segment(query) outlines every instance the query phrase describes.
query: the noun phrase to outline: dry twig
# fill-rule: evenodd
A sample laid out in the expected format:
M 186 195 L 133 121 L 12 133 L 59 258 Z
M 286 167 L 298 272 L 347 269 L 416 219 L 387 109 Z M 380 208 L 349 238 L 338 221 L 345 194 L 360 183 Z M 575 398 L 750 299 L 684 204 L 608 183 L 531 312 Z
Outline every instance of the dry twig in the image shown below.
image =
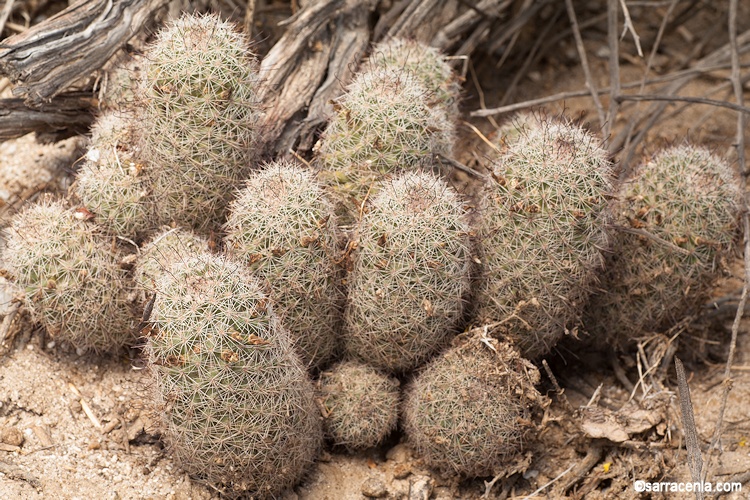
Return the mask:
M 732 384 L 731 374 L 740 324 L 744 311 L 750 284 L 750 217 L 748 195 L 745 188 L 744 209 L 742 218 L 744 235 L 744 283 L 736 315 L 732 326 L 729 352 L 726 364 L 723 383 L 724 389 L 715 430 L 710 449 L 718 448 L 722 431 L 724 414 Z M 738 105 L 742 106 L 744 99 L 744 92 L 741 80 L 739 61 L 739 52 L 737 26 L 738 0 L 729 0 L 729 33 L 731 52 L 732 73 L 731 77 Z M 738 113 L 737 124 L 737 138 L 736 143 L 739 167 L 747 188 L 748 173 L 746 168 L 744 135 L 745 129 L 745 118 L 743 113 Z
M 609 103 L 609 107 L 606 120 L 602 125 L 604 127 L 603 132 L 605 140 L 609 142 L 611 131 L 617 117 L 619 102 L 617 98 L 620 94 L 620 88 L 621 84 L 620 80 L 619 57 L 619 40 L 617 35 L 618 21 L 618 9 L 617 0 L 609 0 L 607 14 L 609 57 L 611 97 Z M 614 153 L 610 147 L 609 153 Z
M 5 4 L 3 8 L 0 12 L 0 37 L 4 30 L 6 22 L 10 15 L 13 9 L 14 5 L 14 0 L 5 0 Z
M 582 68 L 584 72 L 586 83 L 597 110 L 600 124 L 603 127 L 606 121 L 604 110 L 598 95 L 597 88 L 595 84 L 588 64 L 588 60 L 573 5 L 572 0 L 565 0 L 567 11 L 573 30 L 574 37 Z

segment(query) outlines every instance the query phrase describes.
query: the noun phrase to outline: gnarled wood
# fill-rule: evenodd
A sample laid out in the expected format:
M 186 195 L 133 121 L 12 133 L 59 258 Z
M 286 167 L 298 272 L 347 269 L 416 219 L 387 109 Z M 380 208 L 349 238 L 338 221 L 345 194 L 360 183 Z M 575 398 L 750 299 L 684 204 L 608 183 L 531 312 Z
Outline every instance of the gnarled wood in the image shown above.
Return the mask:
M 166 4 L 169 0 L 81 0 L 54 16 L 20 34 L 12 36 L 0 43 L 0 73 L 7 76 L 17 85 L 13 91 L 14 95 L 25 98 L 27 105 L 38 106 L 49 101 L 77 80 L 102 67 L 111 56 L 142 28 L 145 22 L 150 19 L 155 11 Z
M 53 99 L 50 104 L 42 108 L 29 108 L 21 98 L 0 99 L 0 141 L 20 137 L 30 132 L 47 133 L 53 133 L 67 129 L 87 129 L 94 120 L 91 110 L 96 108 L 96 100 L 88 94 L 70 94 L 59 96 Z

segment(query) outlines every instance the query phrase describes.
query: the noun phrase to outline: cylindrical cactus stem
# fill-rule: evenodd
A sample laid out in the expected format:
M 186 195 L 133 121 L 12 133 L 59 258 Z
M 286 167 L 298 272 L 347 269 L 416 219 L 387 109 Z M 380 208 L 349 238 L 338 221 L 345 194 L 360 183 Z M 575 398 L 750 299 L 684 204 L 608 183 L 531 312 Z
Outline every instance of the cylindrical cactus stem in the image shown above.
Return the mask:
M 139 298 L 144 304 L 156 289 L 156 284 L 172 265 L 178 262 L 185 262 L 202 254 L 210 252 L 210 246 L 207 240 L 191 231 L 178 227 L 174 228 L 166 227 L 141 246 L 140 251 L 136 259 L 133 273 Z
M 339 346 L 341 309 L 343 304 L 343 294 L 336 260 L 337 250 L 337 230 L 334 209 L 312 172 L 288 161 L 276 161 L 250 176 L 246 184 L 230 207 L 230 213 L 226 226 L 226 245 L 229 252 L 245 262 L 266 287 L 275 305 L 275 310 L 290 333 L 304 362 L 312 368 L 320 368 L 333 357 Z
M 390 372 L 404 372 L 414 368 L 435 354 L 450 341 L 462 317 L 464 302 L 470 286 L 471 263 L 470 232 L 464 205 L 458 193 L 432 173 L 410 172 L 383 184 L 380 192 L 368 207 L 359 225 L 358 250 L 349 280 L 348 304 L 345 313 L 345 350 L 356 359 Z
M 318 384 L 318 399 L 324 414 L 324 429 L 327 437 L 337 446 L 341 446 L 352 452 L 376 446 L 382 442 L 396 427 L 398 421 L 399 391 L 399 384 L 398 380 L 362 363 L 355 361 L 344 361 L 322 372 Z
M 540 396 L 534 387 L 539 381 L 539 371 L 507 343 L 500 343 L 495 339 L 473 336 L 460 342 L 429 363 L 406 388 L 403 407 L 403 426 L 408 439 L 428 465 L 441 471 L 471 477 L 492 476 L 497 474 L 522 451 L 524 436 L 531 428 L 530 409 L 540 401 Z
M 478 322 L 493 325 L 496 333 L 513 342 L 525 356 L 534 359 L 547 354 L 566 333 L 574 332 L 580 321 L 580 316 L 604 259 L 602 252 L 609 248 L 611 211 L 610 202 L 614 179 L 607 153 L 595 137 L 572 123 L 540 120 L 525 124 L 526 131 L 507 144 L 503 152 L 493 163 L 493 177 L 485 187 L 481 203 L 479 237 L 482 277 L 476 298 Z
M 250 50 L 246 38 L 229 23 L 221 20 L 215 15 L 186 15 L 158 34 L 156 42 L 149 49 L 141 94 L 143 102 L 141 139 L 144 159 L 160 170 L 154 177 L 154 197 L 161 222 L 183 224 L 201 230 L 214 228 L 223 221 L 224 211 L 239 180 L 243 179 L 252 167 L 253 150 L 258 136 L 258 125 L 261 114 L 257 96 L 259 81 L 257 60 Z
M 626 348 L 639 338 L 653 333 L 666 331 L 692 311 L 698 311 L 709 298 L 711 287 L 720 274 L 737 240 L 739 214 L 742 206 L 742 189 L 736 169 L 704 148 L 683 144 L 660 152 L 637 167 L 621 187 L 616 205 L 616 240 L 598 291 L 593 295 L 584 315 L 584 323 L 595 344 Z
M 118 111 L 109 111 L 98 119 L 93 128 L 91 144 L 84 163 L 76 177 L 76 193 L 82 203 L 94 216 L 96 221 L 116 235 L 130 239 L 134 239 L 152 229 L 155 221 L 154 202 L 151 197 L 152 191 L 148 168 L 137 159 L 137 153 L 134 149 L 134 118 L 132 114 Z
M 430 93 L 421 81 L 407 72 L 376 66 L 357 75 L 344 94 L 336 103 L 337 112 L 316 147 L 318 154 L 317 161 L 323 169 L 321 176 L 335 191 L 343 204 L 356 212 L 361 203 L 384 175 L 422 168 L 432 169 L 435 164 L 435 155 L 451 156 L 454 139 L 454 126 L 448 115 L 446 106 L 427 104 L 424 96 Z
M 291 339 L 272 310 L 272 304 L 257 281 L 243 265 L 209 253 L 186 261 L 173 264 L 157 283 L 157 294 L 151 317 L 152 327 L 146 348 L 150 367 L 155 378 L 157 404 L 163 419 L 163 433 L 173 459 L 195 479 L 208 484 L 228 497 L 276 498 L 286 489 L 298 482 L 317 456 L 323 438 L 320 414 L 314 400 L 314 388 L 304 367 L 294 351 Z
M 372 67 L 396 70 L 409 74 L 421 82 L 429 92 L 425 97 L 429 103 L 439 106 L 445 106 L 449 111 L 450 116 L 458 115 L 458 103 L 461 88 L 457 77 L 443 55 L 439 50 L 417 41 L 396 37 L 386 39 L 373 47 L 365 67 Z

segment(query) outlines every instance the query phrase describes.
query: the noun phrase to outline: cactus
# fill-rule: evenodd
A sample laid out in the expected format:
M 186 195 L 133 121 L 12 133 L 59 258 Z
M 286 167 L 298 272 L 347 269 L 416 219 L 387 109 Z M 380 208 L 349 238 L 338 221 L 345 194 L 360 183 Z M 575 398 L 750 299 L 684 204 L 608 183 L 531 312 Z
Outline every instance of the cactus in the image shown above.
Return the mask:
M 280 161 L 267 165 L 265 169 L 253 174 L 230 207 L 230 214 L 225 226 L 227 250 L 247 264 L 268 288 L 275 303 L 275 310 L 291 333 L 303 361 L 313 368 L 319 368 L 333 356 L 338 346 L 340 309 L 344 298 L 336 279 L 338 272 L 334 259 L 337 245 L 336 224 L 332 204 L 327 201 L 322 188 L 311 173 L 290 162 Z
M 446 106 L 452 116 L 458 113 L 458 101 L 460 90 L 460 86 L 451 68 L 446 62 L 442 54 L 436 49 L 423 44 L 417 41 L 400 38 L 391 38 L 376 45 L 373 49 L 368 61 L 370 67 L 389 69 L 405 72 L 412 75 L 423 84 L 430 93 L 426 98 L 437 105 Z
M 412 369 L 433 355 L 449 341 L 462 317 L 464 299 L 469 289 L 471 265 L 469 231 L 465 210 L 457 193 L 432 173 L 410 172 L 384 184 L 360 222 L 359 249 L 349 280 L 349 294 L 345 317 L 345 350 L 354 357 L 389 372 L 402 372 Z
M 530 408 L 541 398 L 533 386 L 539 382 L 539 373 L 533 365 L 524 359 L 508 344 L 488 338 L 470 337 L 451 348 L 429 363 L 406 388 L 403 407 L 403 427 L 409 443 L 413 445 L 429 466 L 444 472 L 461 474 L 468 477 L 494 476 L 522 450 L 523 438 L 530 424 Z
M 337 446 L 342 446 L 352 452 L 376 446 L 382 442 L 396 427 L 398 421 L 399 383 L 397 379 L 381 373 L 373 368 L 355 361 L 347 361 L 338 364 L 326 371 L 322 372 L 319 380 L 317 394 L 325 416 L 324 429 L 327 437 Z
M 492 143 L 498 150 L 502 152 L 506 150 L 507 145 L 511 144 L 539 126 L 540 121 L 544 119 L 541 115 L 536 114 L 532 112 L 522 112 L 514 115 L 506 121 L 491 135 Z
M 5 234 L 6 244 L 2 255 L 8 270 L 25 294 L 25 303 L 35 320 L 42 324 L 53 338 L 67 342 L 78 349 L 87 349 L 99 352 L 116 350 L 134 339 L 135 316 L 126 297 L 128 285 L 127 277 L 102 230 L 92 220 L 85 220 L 87 211 L 75 211 L 68 209 L 60 202 L 47 199 L 29 206 L 15 216 Z
M 425 98 L 430 92 L 418 79 L 407 72 L 386 68 L 373 67 L 370 71 L 359 73 L 337 103 L 337 113 L 328 126 L 316 148 L 318 152 L 318 161 L 323 168 L 322 176 L 344 199 L 345 204 L 352 196 L 359 204 L 373 184 L 385 174 L 434 165 L 434 154 L 451 155 L 454 138 L 454 131 L 445 106 L 430 106 Z
M 193 232 L 180 228 L 165 228 L 158 234 L 141 246 L 140 252 L 136 260 L 134 268 L 135 285 L 139 293 L 139 298 L 143 303 L 155 290 L 156 283 L 163 277 L 162 276 L 174 263 L 187 261 L 202 254 L 210 252 L 210 246 L 208 241 Z
M 608 346 L 625 347 L 638 337 L 659 331 L 665 331 L 691 311 L 697 311 L 709 297 L 710 287 L 721 272 L 723 259 L 728 256 L 736 240 L 742 196 L 738 174 L 728 164 L 705 149 L 686 145 L 666 149 L 639 166 L 622 186 L 616 207 L 617 217 L 615 251 L 608 260 L 600 291 L 593 295 L 584 317 L 586 329 L 596 338 L 604 339 Z
M 157 294 L 151 319 L 153 328 L 146 347 L 150 367 L 155 377 L 157 405 L 161 410 L 164 437 L 175 461 L 197 480 L 204 482 L 228 496 L 274 497 L 295 484 L 313 462 L 322 443 L 322 428 L 319 411 L 314 402 L 313 385 L 294 350 L 289 336 L 273 312 L 270 301 L 244 266 L 209 253 L 186 261 L 174 263 L 157 284 Z
M 495 324 L 499 334 L 512 341 L 525 356 L 533 359 L 547 354 L 566 332 L 575 331 L 583 307 L 603 261 L 602 250 L 608 248 L 610 211 L 608 199 L 612 191 L 613 177 L 607 154 L 592 135 L 571 123 L 538 121 L 524 133 L 508 144 L 504 153 L 493 163 L 494 177 L 485 187 L 482 203 L 482 217 L 480 234 L 483 275 L 477 294 L 477 311 L 479 322 Z
M 235 185 L 248 173 L 251 166 L 251 153 L 257 139 L 257 127 L 260 117 L 257 89 L 259 82 L 257 59 L 250 51 L 245 37 L 215 15 L 187 15 L 176 21 L 171 27 L 160 32 L 155 43 L 149 50 L 143 86 L 142 138 L 144 160 L 160 170 L 154 177 L 154 189 L 157 211 L 163 223 L 185 224 L 199 230 L 209 229 L 220 223 Z
M 138 233 L 143 233 L 152 227 L 154 221 L 153 202 L 150 197 L 150 181 L 143 169 L 143 165 L 137 161 L 132 147 L 133 141 L 133 116 L 118 112 L 109 112 L 98 119 L 92 130 L 92 144 L 86 156 L 86 161 L 77 175 L 76 193 L 84 206 L 94 214 L 96 221 L 118 236 L 134 239 Z

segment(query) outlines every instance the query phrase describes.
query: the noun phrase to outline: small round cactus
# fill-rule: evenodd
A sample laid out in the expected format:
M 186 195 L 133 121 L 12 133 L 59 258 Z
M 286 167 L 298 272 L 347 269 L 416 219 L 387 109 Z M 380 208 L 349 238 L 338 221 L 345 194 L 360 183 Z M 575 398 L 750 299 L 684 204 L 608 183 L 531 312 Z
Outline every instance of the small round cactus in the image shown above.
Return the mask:
M 398 420 L 399 388 L 399 381 L 357 361 L 345 361 L 321 373 L 318 383 L 318 398 L 325 416 L 324 429 L 327 437 L 337 446 L 342 446 L 351 452 L 377 446 L 396 428 Z
M 162 276 L 174 263 L 187 261 L 202 254 L 210 252 L 210 246 L 208 241 L 191 231 L 180 228 L 165 228 L 158 234 L 145 243 L 141 248 L 135 263 L 134 270 L 135 283 L 142 301 L 155 290 L 156 283 L 160 280 Z
M 99 352 L 116 350 L 134 339 L 135 316 L 127 299 L 127 277 L 102 230 L 92 220 L 86 220 L 87 212 L 68 209 L 61 202 L 45 200 L 26 208 L 15 216 L 5 234 L 6 241 L 3 258 L 9 272 L 24 291 L 26 306 L 52 337 L 67 342 L 78 349 L 87 349 Z
M 374 67 L 370 70 L 358 74 L 336 105 L 337 113 L 330 123 L 318 145 L 318 160 L 324 170 L 321 176 L 344 197 L 354 197 L 359 203 L 375 183 L 385 174 L 422 167 L 433 167 L 435 154 L 450 156 L 454 139 L 454 131 L 445 106 L 431 106 L 425 101 L 430 92 L 418 79 L 407 72 L 388 68 Z
M 295 352 L 290 338 L 273 312 L 271 304 L 258 283 L 243 266 L 209 253 L 184 262 L 177 262 L 159 280 L 151 320 L 153 326 L 146 348 L 150 367 L 155 377 L 157 404 L 163 419 L 163 433 L 174 460 L 197 480 L 207 483 L 227 496 L 276 497 L 299 480 L 315 459 L 322 444 L 323 435 L 320 414 L 315 402 L 312 382 Z
M 253 174 L 230 207 L 230 214 L 225 226 L 227 250 L 243 261 L 268 288 L 277 313 L 292 335 L 303 361 L 313 368 L 319 368 L 333 356 L 338 346 L 341 310 L 343 295 L 337 282 L 338 274 L 335 258 L 337 244 L 336 225 L 332 204 L 326 200 L 323 190 L 312 173 L 290 162 L 280 161 L 267 165 L 265 169 Z
M 455 115 L 458 111 L 457 107 L 460 87 L 457 79 L 441 53 L 436 49 L 423 44 L 417 41 L 400 38 L 391 38 L 378 44 L 373 49 L 367 63 L 373 67 L 402 71 L 410 74 L 422 83 L 431 94 L 427 99 L 438 105 L 446 106 Z
M 345 317 L 345 349 L 353 357 L 389 372 L 403 372 L 414 368 L 444 347 L 454 333 L 462 317 L 464 302 L 469 289 L 471 269 L 470 232 L 464 207 L 457 193 L 443 181 L 430 173 L 410 172 L 384 184 L 360 222 L 358 245 L 359 249 L 349 280 L 349 294 Z
M 86 155 L 86 161 L 76 176 L 76 193 L 82 203 L 94 216 L 96 221 L 117 235 L 131 239 L 151 228 L 154 220 L 153 203 L 150 197 L 150 182 L 142 164 L 137 161 L 132 149 L 133 139 L 133 117 L 119 112 L 108 112 L 97 120 L 92 131 L 92 144 Z
M 639 337 L 668 329 L 691 311 L 697 311 L 708 298 L 711 286 L 721 272 L 723 259 L 727 257 L 736 241 L 742 194 L 738 174 L 724 161 L 703 148 L 685 145 L 666 149 L 639 166 L 621 187 L 616 208 L 617 217 L 615 251 L 608 260 L 600 291 L 594 294 L 584 316 L 584 325 L 594 339 L 603 339 L 608 346 L 625 347 Z
M 610 197 L 613 187 L 613 174 L 606 152 L 592 135 L 570 123 L 536 121 L 526 132 L 507 144 L 505 151 L 492 165 L 494 178 L 484 188 L 479 235 L 483 275 L 477 296 L 477 312 L 480 323 L 497 325 L 499 333 L 513 342 L 524 355 L 533 359 L 547 354 L 565 333 L 574 330 L 603 260 L 602 252 L 609 244 Z
M 159 33 L 156 42 L 149 50 L 143 85 L 143 129 L 141 133 L 144 159 L 160 170 L 154 174 L 154 196 L 161 223 L 185 224 L 201 230 L 210 229 L 222 221 L 223 212 L 238 181 L 246 176 L 251 166 L 252 151 L 257 139 L 257 126 L 260 116 L 257 89 L 259 84 L 258 63 L 243 35 L 214 15 L 186 15 Z
M 406 388 L 403 409 L 403 425 L 408 441 L 418 452 L 429 466 L 444 472 L 464 475 L 468 477 L 494 476 L 522 450 L 524 433 L 529 430 L 530 408 L 541 398 L 534 387 L 539 381 L 539 374 L 536 368 L 508 344 L 487 338 L 469 337 L 431 361 Z

